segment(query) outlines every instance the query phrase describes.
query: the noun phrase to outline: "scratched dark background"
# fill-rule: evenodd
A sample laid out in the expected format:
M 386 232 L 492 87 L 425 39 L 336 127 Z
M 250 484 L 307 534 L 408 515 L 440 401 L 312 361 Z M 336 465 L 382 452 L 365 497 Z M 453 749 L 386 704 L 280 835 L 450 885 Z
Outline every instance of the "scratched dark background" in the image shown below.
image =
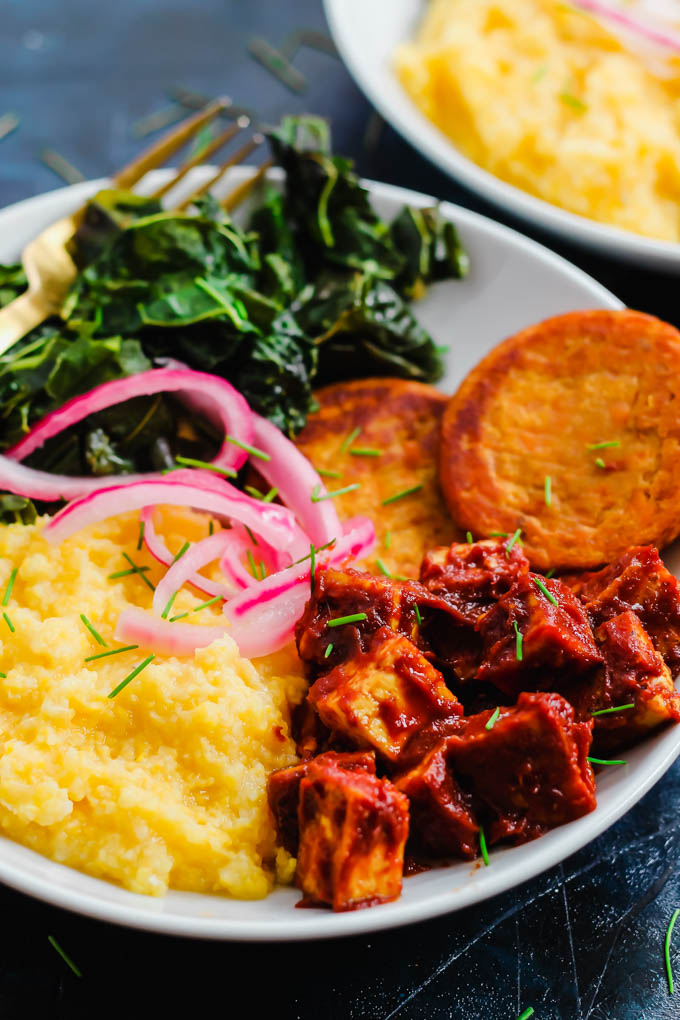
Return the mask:
M 267 946 L 201 943 L 138 933 L 79 918 L 0 887 L 0 1018 L 90 1018 L 101 1014 L 177 1016 L 216 1007 L 227 1016 L 292 1020 L 479 1020 L 513 1020 L 530 1005 L 538 1020 L 667 1020 L 680 1017 L 680 991 L 669 997 L 663 963 L 663 937 L 673 909 L 680 904 L 680 768 L 679 764 L 615 827 L 559 867 L 505 895 L 461 913 L 402 930 L 336 942 Z M 362 173 L 456 201 L 517 225 L 458 187 L 423 160 L 389 128 L 370 123 L 371 109 L 337 58 L 304 48 L 294 61 L 309 83 L 304 95 L 293 95 L 247 53 L 248 39 L 259 34 L 277 45 L 298 28 L 326 29 L 320 0 L 125 0 L 105 5 L 86 0 L 1 0 L 0 5 L 0 115 L 11 110 L 21 118 L 20 127 L 0 142 L 0 206 L 61 185 L 58 177 L 39 160 L 44 147 L 55 149 L 88 177 L 103 175 L 127 161 L 138 149 L 131 125 L 168 104 L 166 90 L 177 83 L 210 95 L 227 94 L 272 121 L 286 112 L 307 110 L 331 116 L 337 150 L 354 156 Z M 602 281 L 629 304 L 680 324 L 676 280 L 586 255 L 582 250 L 539 236 Z M 81 981 L 72 975 L 46 941 L 51 932 L 84 972 Z M 680 936 L 673 957 L 680 978 Z

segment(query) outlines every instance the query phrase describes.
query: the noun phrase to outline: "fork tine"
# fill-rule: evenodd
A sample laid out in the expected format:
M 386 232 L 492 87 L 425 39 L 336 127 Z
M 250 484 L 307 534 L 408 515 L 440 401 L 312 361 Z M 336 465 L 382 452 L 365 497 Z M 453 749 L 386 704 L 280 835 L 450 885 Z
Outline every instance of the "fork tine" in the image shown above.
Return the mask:
M 208 104 L 203 110 L 187 118 L 178 125 L 167 132 L 157 141 L 116 174 L 113 179 L 114 185 L 119 188 L 130 188 L 135 184 L 150 170 L 159 166 L 206 124 L 231 102 L 226 99 L 217 99 Z
M 264 176 L 269 168 L 273 165 L 273 159 L 268 159 L 259 166 L 254 174 L 235 188 L 226 196 L 222 199 L 220 204 L 227 212 L 231 212 L 236 206 L 240 204 L 255 186 Z
M 205 161 L 219 149 L 225 145 L 237 134 L 249 126 L 250 120 L 246 117 L 239 117 L 235 123 L 193 156 L 186 160 L 171 179 L 156 190 L 151 197 L 159 200 L 186 176 L 193 167 Z
M 190 195 L 185 198 L 175 207 L 177 211 L 183 211 L 199 197 L 209 191 L 223 176 L 229 168 L 240 163 L 264 141 L 264 136 L 259 133 L 255 133 L 250 141 L 244 145 L 231 157 L 224 162 L 217 171 L 210 179 L 193 191 Z

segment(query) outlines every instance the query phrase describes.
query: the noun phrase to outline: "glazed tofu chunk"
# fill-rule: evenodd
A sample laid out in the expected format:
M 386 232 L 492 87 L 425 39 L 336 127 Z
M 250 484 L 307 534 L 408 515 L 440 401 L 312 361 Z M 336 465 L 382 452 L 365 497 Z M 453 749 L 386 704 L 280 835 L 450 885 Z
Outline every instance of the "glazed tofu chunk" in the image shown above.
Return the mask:
M 375 755 L 371 752 L 340 753 L 326 752 L 315 759 L 303 762 L 297 765 L 276 770 L 269 775 L 267 784 L 268 802 L 274 818 L 277 833 L 278 843 L 292 855 L 297 856 L 299 839 L 298 820 L 299 794 L 301 780 L 307 775 L 312 764 L 328 763 L 349 771 L 360 770 L 375 775 Z
M 520 575 L 528 573 L 529 563 L 519 544 L 515 542 L 508 551 L 509 540 L 488 539 L 472 543 L 455 543 L 448 547 L 439 547 L 430 551 L 423 560 L 420 573 L 420 580 L 431 592 L 446 601 L 460 615 L 460 621 L 474 626 L 481 615 L 489 610 L 502 595 L 509 590 Z
M 501 709 L 491 729 L 486 729 L 493 713 L 485 712 L 469 718 L 463 731 L 446 739 L 446 752 L 451 772 L 471 794 L 479 815 L 484 818 L 487 842 L 494 843 L 509 837 L 515 844 L 528 841 L 559 825 L 592 811 L 596 806 L 594 776 L 587 758 L 591 742 L 592 722 L 575 722 L 573 708 L 558 693 L 521 693 L 515 707 Z
M 385 628 L 376 634 L 370 650 L 359 652 L 328 674 L 318 679 L 309 691 L 308 699 L 330 731 L 355 748 L 374 749 L 386 763 L 402 763 L 409 742 L 426 732 L 445 732 L 458 725 L 463 708 L 446 686 L 441 675 L 408 639 Z
M 632 744 L 663 724 L 680 720 L 680 696 L 675 690 L 669 669 L 634 612 L 629 610 L 606 621 L 596 629 L 595 636 L 605 661 L 605 677 L 604 694 L 598 708 L 607 710 L 627 705 L 632 707 L 596 716 L 594 722 L 594 740 L 597 748 L 605 749 Z
M 401 893 L 405 846 L 409 827 L 408 798 L 385 779 L 379 779 L 365 771 L 349 771 L 320 759 L 310 765 L 308 773 L 301 781 L 298 819 L 300 836 L 297 864 L 297 883 L 303 893 L 303 902 L 311 904 L 328 904 L 336 911 L 351 910 L 396 899 Z
M 632 547 L 616 561 L 599 571 L 584 574 L 573 582 L 575 590 L 585 604 L 588 612 L 597 625 L 628 610 L 635 611 L 657 650 L 661 654 L 674 677 L 680 672 L 680 583 L 666 568 L 654 546 Z
M 462 682 L 474 677 L 481 662 L 483 643 L 476 629 L 477 622 L 512 586 L 518 577 L 529 572 L 529 563 L 520 546 L 515 542 L 508 550 L 509 540 L 488 539 L 474 543 L 455 543 L 448 547 L 440 547 L 430 551 L 421 564 L 421 583 L 435 596 L 443 600 L 449 608 L 449 612 L 435 611 L 426 615 L 422 633 L 423 641 L 434 653 L 434 661 L 443 667 L 449 667 Z
M 410 807 L 410 819 L 411 843 L 416 853 L 435 858 L 455 856 L 470 859 L 477 856 L 479 841 L 479 826 L 474 814 L 470 795 L 463 791 L 449 769 L 446 739 L 436 745 L 421 761 L 395 781 L 396 787 L 408 796 Z
M 570 685 L 602 664 L 602 656 L 595 644 L 589 622 L 582 605 L 567 586 L 555 579 L 548 580 L 531 573 L 521 576 L 493 608 L 480 619 L 478 628 L 484 642 L 484 658 L 477 674 L 478 679 L 490 682 L 507 694 L 516 694 L 523 690 L 568 690 Z

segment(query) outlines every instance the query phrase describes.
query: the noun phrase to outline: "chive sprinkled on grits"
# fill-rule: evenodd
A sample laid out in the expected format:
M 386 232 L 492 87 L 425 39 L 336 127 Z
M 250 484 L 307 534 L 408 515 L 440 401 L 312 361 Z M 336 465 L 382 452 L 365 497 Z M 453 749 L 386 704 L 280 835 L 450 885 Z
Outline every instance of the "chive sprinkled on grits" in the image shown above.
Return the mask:
M 264 897 L 276 881 L 290 881 L 295 861 L 277 846 L 266 803 L 266 775 L 296 761 L 287 705 L 300 701 L 304 688 L 301 665 L 290 649 L 252 663 L 240 656 L 234 642 L 227 636 L 186 658 L 157 655 L 112 700 L 108 695 L 150 656 L 148 649 L 125 647 L 113 637 L 118 614 L 130 604 L 149 609 L 153 594 L 142 578 L 158 583 L 165 570 L 138 546 L 140 518 L 133 512 L 87 528 L 55 548 L 41 536 L 44 518 L 31 525 L 13 524 L 0 529 L 0 592 L 11 586 L 9 609 L 15 633 L 3 626 L 0 636 L 0 670 L 5 677 L 0 693 L 0 828 L 4 834 L 54 859 L 137 892 L 162 895 L 168 887 L 248 898 Z M 208 520 L 190 511 L 165 509 L 155 513 L 157 527 L 174 555 L 187 540 L 196 541 L 208 535 Z M 186 585 L 177 595 L 173 608 L 199 627 L 223 621 L 219 601 L 205 606 L 206 598 Z M 109 579 L 125 561 L 124 553 L 149 570 Z

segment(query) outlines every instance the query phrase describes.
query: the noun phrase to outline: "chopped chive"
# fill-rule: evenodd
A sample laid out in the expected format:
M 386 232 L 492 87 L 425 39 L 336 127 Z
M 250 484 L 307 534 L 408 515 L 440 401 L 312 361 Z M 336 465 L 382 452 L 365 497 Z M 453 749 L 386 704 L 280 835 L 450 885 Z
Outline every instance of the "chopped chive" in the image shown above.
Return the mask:
M 13 589 L 16 578 L 19 569 L 15 567 L 11 572 L 3 598 L 2 602 L 2 606 L 5 607 L 8 605 Z
M 468 544 L 472 544 L 473 542 L 473 537 L 471 532 L 467 530 L 466 535 L 466 540 Z
M 546 507 L 551 505 L 551 476 L 546 475 L 544 483 L 544 498 Z
M 500 531 L 493 531 L 489 532 L 489 537 L 497 537 L 506 538 L 508 537 L 508 533 Z
M 382 501 L 381 505 L 385 506 L 423 489 L 423 483 L 405 489 Z
M 69 184 L 79 183 L 85 180 L 85 176 L 64 157 L 54 150 L 47 148 L 40 153 L 41 162 L 54 172 L 58 176 Z
M 627 764 L 627 760 L 611 760 L 603 759 L 592 757 L 587 757 L 587 759 L 591 764 L 606 765 L 623 765 Z
M 495 724 L 499 716 L 500 712 L 500 706 L 498 706 L 493 712 L 489 719 L 485 725 L 485 730 L 491 730 Z
M 18 117 L 14 114 L 9 112 L 4 114 L 0 118 L 0 139 L 3 139 L 18 127 L 20 122 Z
M 399 574 L 395 574 L 394 576 L 393 574 L 393 579 L 394 579 L 401 582 L 405 582 L 409 580 L 407 576 Z
M 307 82 L 303 74 L 288 61 L 285 55 L 275 48 L 265 39 L 261 37 L 252 37 L 247 46 L 252 56 L 289 89 L 297 94 L 306 90 Z
M 352 444 L 361 433 L 361 427 L 355 427 L 343 441 L 339 449 L 339 453 L 345 453 Z
M 250 540 L 254 546 L 258 546 L 259 544 L 251 529 L 246 525 L 244 525 L 246 531 Z
M 330 655 L 333 649 L 333 643 L 329 643 L 327 646 L 324 654 L 324 658 L 327 659 Z
M 384 542 L 383 542 L 385 550 L 389 550 L 391 542 L 391 537 L 392 533 L 389 529 L 385 534 L 384 538 Z
M 336 479 L 341 479 L 343 476 L 341 472 L 333 470 L 329 470 L 325 469 L 317 468 L 317 472 L 320 476 L 325 477 Z
M 540 578 L 534 577 L 532 579 L 536 585 L 545 597 L 553 604 L 557 606 L 558 602 L 557 600 L 547 588 L 544 583 Z
M 516 637 L 516 657 L 517 661 L 522 661 L 523 657 L 523 636 L 520 630 L 516 621 L 513 621 L 513 626 L 515 631 Z
M 676 921 L 680 913 L 680 908 L 676 908 L 672 916 L 666 932 L 664 947 L 664 953 L 669 991 L 670 996 L 674 994 L 674 983 L 670 955 L 670 946 L 672 934 Z
M 551 579 L 553 576 L 555 572 L 555 568 L 553 566 L 545 575 L 546 579 Z
M 6 612 L 3 612 L 3 617 L 8 627 L 12 633 L 15 633 L 15 628 L 10 618 Z
M 567 92 L 562 92 L 559 97 L 561 101 L 579 113 L 583 113 L 588 109 L 587 105 L 575 96 Z
M 173 604 L 176 598 L 179 593 L 179 589 L 172 594 L 167 603 L 161 614 L 162 619 L 167 619 Z
M 264 580 L 267 576 L 267 570 L 264 561 L 260 561 L 259 568 L 259 575 L 261 580 Z
M 376 558 L 376 565 L 381 574 L 389 578 L 392 578 L 392 575 L 389 570 L 384 563 L 381 558 Z
M 212 536 L 214 532 L 214 523 L 212 519 L 209 520 L 208 536 Z
M 6 674 L 4 672 L 0 672 L 0 678 L 6 678 Z
M 143 565 L 145 566 L 134 567 L 119 571 L 109 575 L 107 579 L 117 579 L 144 572 L 150 570 L 150 567 Z
M 190 547 L 190 542 L 186 540 L 181 548 L 175 556 L 172 562 L 175 563 L 185 554 Z
M 181 613 L 174 616 L 169 619 L 169 622 L 172 623 L 184 618 L 185 618 L 189 615 L 189 611 L 185 611 Z
M 325 500 L 330 499 L 355 491 L 361 487 L 359 483 L 355 483 L 339 490 L 320 495 L 319 487 L 317 485 L 312 492 L 311 499 L 314 504 Z
M 101 636 L 86 616 L 85 614 L 80 614 L 80 618 L 84 625 L 95 639 L 100 646 L 104 647 L 108 647 L 106 641 Z
M 376 448 L 355 448 L 349 448 L 349 453 L 354 456 L 374 457 L 378 457 L 382 456 L 382 451 Z
M 417 622 L 419 626 L 422 625 L 422 618 L 419 607 L 416 603 L 415 608 L 415 613 Z
M 533 1007 L 529 1007 L 523 1011 L 521 1015 L 516 1020 L 527 1020 L 534 1015 L 534 1011 Z
M 190 611 L 186 611 L 170 618 L 170 622 L 174 622 L 178 620 L 186 617 L 192 613 L 198 612 L 214 604 L 219 601 L 223 601 L 223 596 L 218 595 L 195 607 Z
M 346 624 L 363 621 L 367 619 L 367 614 L 362 612 L 353 614 L 328 620 L 326 625 L 329 627 L 337 627 Z
M 214 472 L 232 478 L 237 477 L 237 472 L 233 469 L 229 467 L 224 467 L 205 461 L 177 455 L 175 459 L 178 464 L 185 466 L 193 467 Z
M 140 521 L 139 534 L 137 543 L 136 547 L 137 551 L 141 550 L 143 545 L 145 530 L 145 521 Z
M 596 716 L 618 712 L 623 710 L 627 710 L 635 707 L 634 703 L 628 703 L 623 705 L 615 707 L 608 708 L 595 711 L 591 713 L 592 716 Z
M 248 549 L 246 554 L 251 572 L 252 576 L 256 579 L 258 579 L 257 567 L 255 563 L 254 558 L 250 549 Z
M 272 487 L 264 497 L 262 501 L 266 503 L 272 502 L 274 498 L 278 495 L 278 488 Z
M 79 978 L 82 978 L 82 973 L 79 969 L 61 947 L 53 936 L 48 936 L 48 941 L 75 975 Z
M 336 539 L 333 539 L 324 545 L 319 547 L 315 547 L 315 554 L 329 548 L 336 542 Z M 307 554 L 296 561 L 290 565 L 296 565 L 300 563 L 304 562 L 309 559 L 311 554 Z
M 137 649 L 139 645 L 128 645 L 130 646 L 125 646 L 92 655 L 84 659 L 84 662 L 91 662 L 106 657 Z
M 532 85 L 538 83 L 546 74 L 548 69 L 546 65 L 542 65 L 536 69 L 531 78 Z
M 264 461 L 271 461 L 271 456 L 267 453 L 230 435 L 226 435 L 225 440 L 230 443 L 244 450 L 253 456 Z
M 147 586 L 153 591 L 155 591 L 155 587 L 149 579 L 144 574 L 144 568 L 134 563 L 134 562 L 127 553 L 123 552 L 123 556 L 133 569 L 133 572 L 137 573 Z
M 112 699 L 119 693 L 149 665 L 154 660 L 155 656 L 151 654 L 125 677 L 121 683 L 108 694 L 107 698 Z
M 522 529 L 518 528 L 514 533 L 510 539 L 506 546 L 505 551 L 506 558 L 509 558 L 510 553 L 513 547 L 520 537 Z
M 613 440 L 597 443 L 591 444 L 587 444 L 587 450 L 592 451 L 615 447 L 619 447 L 621 445 L 619 440 Z
M 254 498 L 260 500 L 264 499 L 264 494 L 258 489 L 252 486 L 247 485 L 244 487 L 246 492 Z
M 605 469 L 606 467 L 605 461 L 600 457 L 596 457 L 595 462 L 596 466 L 601 469 Z
M 480 826 L 479 831 L 479 841 L 480 849 L 485 866 L 489 866 L 489 859 L 484 830 L 482 826 Z
M 316 569 L 315 548 L 312 542 L 310 545 L 310 557 L 311 561 L 310 572 L 310 587 L 311 593 L 313 596 L 315 589 L 315 571 Z

